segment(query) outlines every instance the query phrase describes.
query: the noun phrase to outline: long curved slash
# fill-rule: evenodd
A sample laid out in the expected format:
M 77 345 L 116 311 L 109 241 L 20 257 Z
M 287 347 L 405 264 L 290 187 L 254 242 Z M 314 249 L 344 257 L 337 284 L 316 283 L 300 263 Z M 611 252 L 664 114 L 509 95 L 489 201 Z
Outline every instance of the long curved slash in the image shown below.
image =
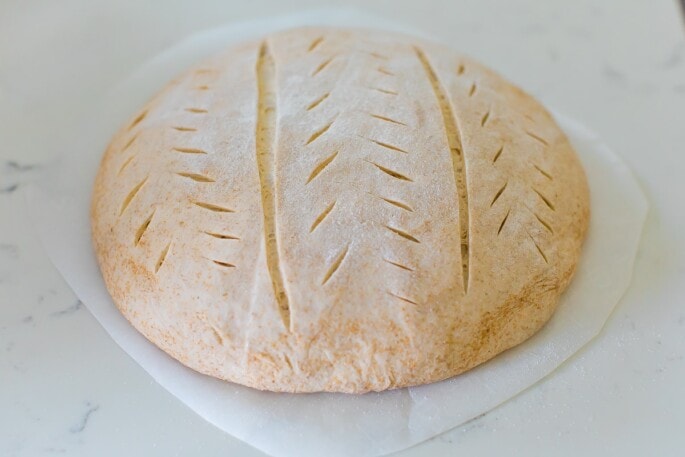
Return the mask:
M 263 43 L 260 49 L 256 67 L 258 89 L 256 135 L 256 157 L 259 174 L 262 205 L 264 220 L 264 229 L 266 252 L 266 260 L 275 296 L 285 328 L 290 330 L 290 311 L 289 298 L 284 286 L 284 281 L 280 263 L 277 230 L 275 193 L 275 147 L 277 110 L 276 97 L 275 65 L 267 44 Z
M 441 84 L 434 69 L 421 49 L 415 48 L 416 55 L 420 61 L 429 80 L 436 98 L 441 110 L 452 162 L 455 182 L 457 187 L 459 218 L 459 229 L 461 244 L 461 255 L 463 284 L 464 292 L 468 292 L 469 274 L 469 215 L 467 182 L 464 156 L 457 122 L 446 93 Z

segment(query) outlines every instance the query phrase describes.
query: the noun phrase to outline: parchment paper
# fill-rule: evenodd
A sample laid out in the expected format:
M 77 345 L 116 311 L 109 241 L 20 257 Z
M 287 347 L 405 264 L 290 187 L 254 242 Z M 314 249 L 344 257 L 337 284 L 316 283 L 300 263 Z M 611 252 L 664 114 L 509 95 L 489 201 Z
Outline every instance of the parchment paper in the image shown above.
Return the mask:
M 177 363 L 135 331 L 116 309 L 103 284 L 91 245 L 88 212 L 92 184 L 100 158 L 112 133 L 140 106 L 166 82 L 192 64 L 232 43 L 280 28 L 301 24 L 355 25 L 406 31 L 406 27 L 348 11 L 315 12 L 229 26 L 191 36 L 149 62 L 116 88 L 91 111 L 92 116 L 75 135 L 73 147 L 61 152 L 60 163 L 50 170 L 44 180 L 27 191 L 28 208 L 36 230 L 49 255 L 72 288 L 115 341 L 161 385 L 213 425 L 274 456 L 376 456 L 407 448 L 485 413 L 540 380 L 590 341 L 601 329 L 628 285 L 648 204 L 627 166 L 588 129 L 560 114 L 554 115 L 571 139 L 585 167 L 590 184 L 592 201 L 590 229 L 575 277 L 551 321 L 529 341 L 460 376 L 435 384 L 374 394 L 359 395 L 329 394 L 278 394 L 262 392 L 203 376 Z

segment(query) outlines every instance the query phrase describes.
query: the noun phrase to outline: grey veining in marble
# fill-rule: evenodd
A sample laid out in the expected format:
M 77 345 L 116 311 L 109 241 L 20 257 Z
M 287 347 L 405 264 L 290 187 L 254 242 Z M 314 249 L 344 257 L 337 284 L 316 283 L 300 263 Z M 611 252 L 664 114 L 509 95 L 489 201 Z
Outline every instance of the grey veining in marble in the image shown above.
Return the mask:
M 83 304 L 79 299 L 75 303 L 63 309 L 56 311 L 52 312 L 49 316 L 55 318 L 59 318 L 71 315 L 77 312 L 83 308 Z
M 99 410 L 100 406 L 98 405 L 93 405 L 89 402 L 86 402 L 86 409 L 79 420 L 76 424 L 69 428 L 69 432 L 73 434 L 82 433 L 85 429 L 88 424 L 91 417 L 95 412 Z

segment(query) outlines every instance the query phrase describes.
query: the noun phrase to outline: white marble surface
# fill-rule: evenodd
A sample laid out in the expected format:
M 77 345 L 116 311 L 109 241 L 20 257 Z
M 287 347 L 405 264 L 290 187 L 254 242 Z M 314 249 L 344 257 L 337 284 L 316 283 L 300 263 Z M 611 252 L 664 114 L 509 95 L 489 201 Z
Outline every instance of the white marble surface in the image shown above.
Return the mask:
M 632 165 L 652 204 L 635 272 L 634 283 L 599 337 L 551 376 L 495 410 L 459 428 L 400 454 L 404 456 L 501 455 L 682 455 L 685 442 L 685 248 L 683 199 L 685 186 L 685 26 L 676 1 L 614 0 L 569 2 L 565 0 L 358 1 L 344 1 L 425 28 L 499 70 L 553 106 L 591 126 Z M 192 31 L 269 12 L 279 13 L 322 4 L 314 1 L 254 0 L 241 5 L 223 1 L 167 1 L 5 0 L 0 3 L 0 455 L 144 456 L 260 456 L 259 452 L 214 429 L 160 388 L 113 342 L 75 298 L 37 245 L 23 210 L 22 190 L 73 138 L 82 117 L 96 115 L 88 109 L 104 90 L 147 58 Z

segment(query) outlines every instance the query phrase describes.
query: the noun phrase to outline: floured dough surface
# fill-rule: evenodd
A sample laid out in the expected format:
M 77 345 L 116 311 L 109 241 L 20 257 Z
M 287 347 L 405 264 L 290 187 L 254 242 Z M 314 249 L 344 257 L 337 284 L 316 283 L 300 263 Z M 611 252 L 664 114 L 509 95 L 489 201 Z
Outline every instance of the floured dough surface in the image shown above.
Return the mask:
M 145 106 L 113 137 L 97 175 L 92 205 L 92 227 L 95 249 L 106 284 L 119 310 L 147 338 L 182 363 L 202 373 L 261 389 L 290 392 L 383 390 L 441 380 L 460 373 L 527 339 L 549 319 L 576 266 L 589 216 L 589 198 L 584 172 L 568 141 L 549 114 L 535 100 L 483 66 L 440 45 L 393 33 L 351 29 L 307 28 L 281 32 L 231 48 L 174 80 Z

